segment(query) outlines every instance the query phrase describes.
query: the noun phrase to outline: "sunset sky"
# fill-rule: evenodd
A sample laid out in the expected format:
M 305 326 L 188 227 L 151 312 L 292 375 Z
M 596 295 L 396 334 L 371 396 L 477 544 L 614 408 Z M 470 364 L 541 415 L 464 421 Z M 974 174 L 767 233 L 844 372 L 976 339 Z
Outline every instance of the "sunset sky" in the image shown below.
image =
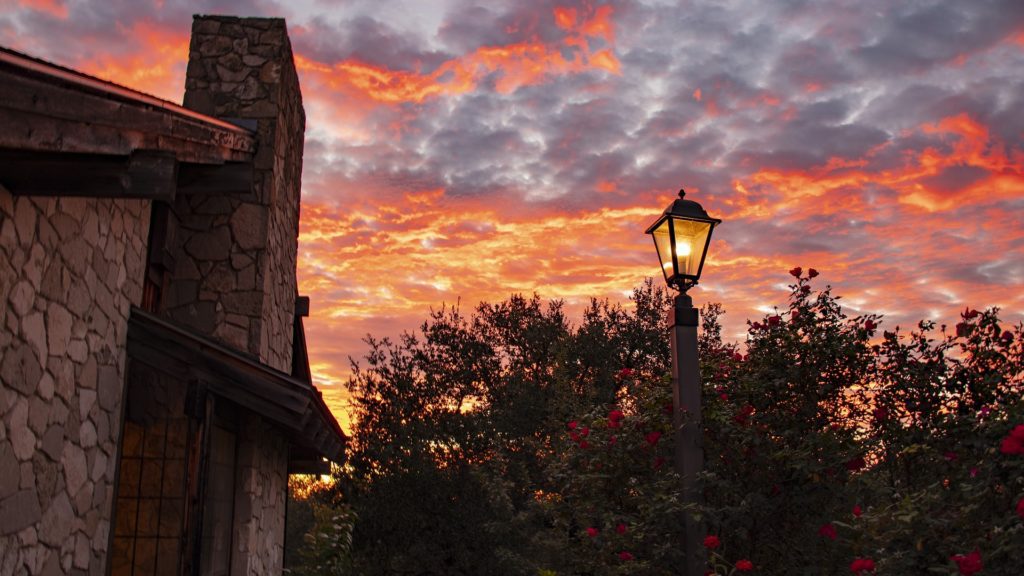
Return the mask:
M 1024 320 L 1024 4 L 1021 0 L 923 1 L 866 0 L 664 1 L 281 0 L 0 0 L 0 44 L 177 102 L 182 98 L 192 13 L 286 17 L 296 57 L 307 115 L 299 269 L 301 291 L 313 300 L 306 326 L 315 378 L 344 421 L 342 385 L 349 370 L 348 357 L 362 355 L 364 334 L 391 335 L 416 328 L 431 308 L 461 300 L 463 309 L 520 292 L 567 300 L 569 312 L 579 312 L 590 296 L 625 300 L 632 287 L 660 271 L 652 244 L 643 232 L 682 187 L 720 219 L 695 302 L 723 302 L 728 337 L 742 341 L 746 321 L 785 303 L 791 266 L 817 267 L 820 285 L 832 284 L 850 313 L 884 313 L 883 327 L 914 325 L 923 318 L 952 323 L 963 306 L 1000 306 L 1008 322 Z

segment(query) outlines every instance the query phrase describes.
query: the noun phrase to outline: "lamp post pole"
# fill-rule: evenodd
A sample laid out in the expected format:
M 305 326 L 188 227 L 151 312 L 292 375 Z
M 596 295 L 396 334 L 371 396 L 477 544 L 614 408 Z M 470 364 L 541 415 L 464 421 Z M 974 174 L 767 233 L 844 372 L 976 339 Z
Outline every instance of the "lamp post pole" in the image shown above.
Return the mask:
M 683 498 L 688 505 L 700 505 L 704 497 L 698 476 L 703 471 L 703 432 L 701 410 L 701 389 L 698 356 L 697 330 L 699 315 L 687 291 L 699 281 L 713 230 L 722 220 L 709 216 L 699 203 L 686 199 L 685 190 L 679 190 L 679 196 L 645 232 L 652 235 L 667 284 L 678 291 L 668 318 L 672 356 L 673 412 L 676 469 L 682 480 Z M 684 536 L 686 560 L 684 576 L 702 576 L 705 570 L 704 527 L 688 512 L 684 519 Z
M 697 329 L 700 312 L 693 306 L 691 297 L 684 291 L 674 297 L 673 307 L 669 315 L 669 326 L 672 360 L 673 402 L 673 422 L 675 433 L 675 467 L 682 480 L 684 502 L 699 505 L 702 501 L 702 492 L 698 477 L 703 468 L 703 434 L 701 418 L 701 391 L 698 358 Z M 705 551 L 703 545 L 704 528 L 688 512 L 684 519 L 684 534 L 686 561 L 685 576 L 702 576 L 705 572 L 706 566 Z

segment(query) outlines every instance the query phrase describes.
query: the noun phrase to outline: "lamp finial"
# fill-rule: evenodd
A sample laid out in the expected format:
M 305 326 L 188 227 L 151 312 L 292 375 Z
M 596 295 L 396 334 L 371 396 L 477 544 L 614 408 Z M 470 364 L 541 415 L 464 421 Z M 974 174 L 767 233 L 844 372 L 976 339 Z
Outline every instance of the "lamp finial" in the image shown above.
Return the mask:
M 680 189 L 678 195 L 680 199 L 683 199 L 685 196 L 685 191 L 684 189 Z

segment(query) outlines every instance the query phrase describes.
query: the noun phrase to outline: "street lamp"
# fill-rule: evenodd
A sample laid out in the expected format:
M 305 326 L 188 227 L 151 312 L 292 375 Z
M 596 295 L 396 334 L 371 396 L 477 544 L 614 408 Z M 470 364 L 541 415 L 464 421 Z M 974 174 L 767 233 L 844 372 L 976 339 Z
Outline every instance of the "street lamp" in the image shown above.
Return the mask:
M 701 390 L 698 359 L 697 330 L 699 315 L 687 291 L 699 281 L 713 230 L 721 220 L 710 217 L 698 203 L 685 199 L 685 190 L 679 190 L 679 196 L 645 232 L 652 235 L 667 284 L 679 291 L 673 302 L 673 308 L 669 315 L 669 327 L 672 355 L 673 402 L 673 422 L 675 433 L 675 468 L 682 478 L 685 502 L 696 504 L 703 500 L 697 476 L 703 470 L 703 433 L 701 419 Z M 704 528 L 688 513 L 683 523 L 686 557 L 685 576 L 697 576 L 704 574 L 706 565 L 703 544 Z M 688 416 L 684 422 L 684 413 Z

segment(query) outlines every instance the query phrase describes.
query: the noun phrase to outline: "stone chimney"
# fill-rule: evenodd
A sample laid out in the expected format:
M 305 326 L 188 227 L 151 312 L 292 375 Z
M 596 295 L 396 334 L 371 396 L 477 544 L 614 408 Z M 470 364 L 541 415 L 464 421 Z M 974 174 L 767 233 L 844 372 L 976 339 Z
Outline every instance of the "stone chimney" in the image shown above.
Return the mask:
M 172 210 L 177 222 L 175 269 L 164 298 L 164 311 L 175 320 L 258 357 L 264 363 L 285 372 L 291 371 L 293 327 L 296 295 L 296 260 L 305 118 L 299 84 L 284 20 L 275 18 L 244 18 L 200 15 L 194 17 L 187 74 L 184 106 L 202 113 L 252 127 L 259 137 L 253 164 L 253 182 L 251 192 L 178 194 Z

